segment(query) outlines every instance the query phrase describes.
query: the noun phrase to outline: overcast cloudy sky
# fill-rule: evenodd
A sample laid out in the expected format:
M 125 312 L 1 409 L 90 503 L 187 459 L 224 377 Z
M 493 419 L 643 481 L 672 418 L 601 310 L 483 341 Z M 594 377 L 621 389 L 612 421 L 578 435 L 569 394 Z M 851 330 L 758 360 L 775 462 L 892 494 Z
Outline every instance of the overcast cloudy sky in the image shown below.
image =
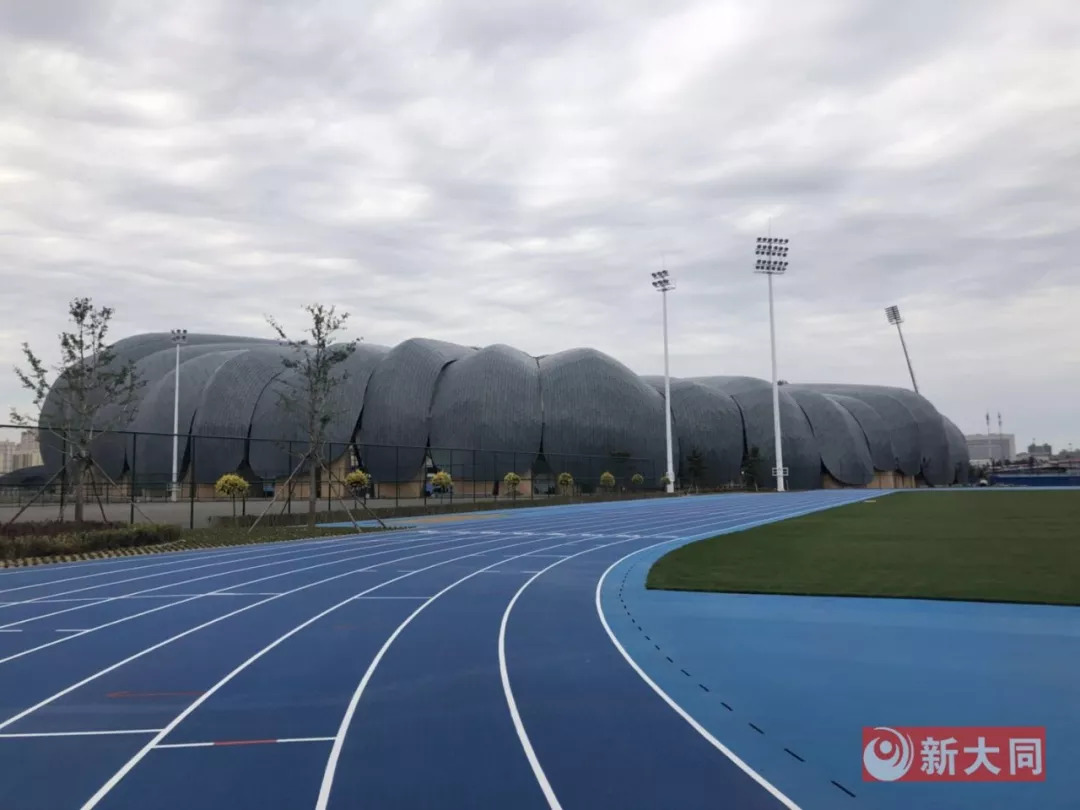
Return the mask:
M 536 354 L 590 344 L 643 373 L 662 372 L 661 309 L 648 275 L 665 261 L 679 284 L 670 298 L 672 375 L 747 374 L 769 378 L 766 280 L 752 273 L 754 240 L 768 229 L 791 240 L 790 272 L 776 283 L 780 376 L 791 381 L 909 384 L 899 341 L 882 308 L 899 304 L 921 391 L 966 432 L 985 431 L 984 412 L 1000 410 L 1023 446 L 1032 438 L 1080 445 L 1080 24 L 1075 0 L 829 0 L 708 2 L 624 0 L 395 0 L 391 2 L 0 0 L 0 368 L 0 406 L 26 404 L 10 371 L 24 339 L 52 357 L 68 299 L 83 294 L 117 309 L 115 336 L 172 328 L 270 336 L 264 313 L 299 328 L 302 303 L 333 302 L 352 313 L 354 334 L 387 346 L 416 335 L 480 345 L 502 341 Z

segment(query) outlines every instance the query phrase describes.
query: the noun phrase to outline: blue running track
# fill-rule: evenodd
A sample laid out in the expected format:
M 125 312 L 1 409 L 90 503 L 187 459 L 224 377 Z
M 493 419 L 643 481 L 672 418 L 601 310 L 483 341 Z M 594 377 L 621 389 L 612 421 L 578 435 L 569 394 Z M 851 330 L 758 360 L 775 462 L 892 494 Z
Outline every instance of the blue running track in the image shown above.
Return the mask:
M 798 796 L 786 797 L 643 678 L 616 642 L 599 608 L 598 584 L 605 573 L 630 553 L 882 495 L 878 492 L 816 492 L 779 495 L 729 495 L 517 510 L 395 533 L 0 571 L 0 807 L 14 810 L 252 808 L 408 808 L 742 809 L 797 807 Z

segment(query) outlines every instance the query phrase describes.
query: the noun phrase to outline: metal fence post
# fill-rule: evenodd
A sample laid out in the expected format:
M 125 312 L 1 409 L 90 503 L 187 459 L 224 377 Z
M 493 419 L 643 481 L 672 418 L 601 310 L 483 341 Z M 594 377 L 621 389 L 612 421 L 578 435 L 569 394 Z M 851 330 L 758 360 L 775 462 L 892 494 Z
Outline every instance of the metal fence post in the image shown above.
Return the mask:
M 191 448 L 190 459 L 190 467 L 189 471 L 190 477 L 189 529 L 194 529 L 195 525 L 196 476 L 195 456 L 196 452 L 197 437 L 193 436 L 189 439 Z
M 475 446 L 472 450 L 472 486 L 473 504 L 477 504 L 477 485 L 478 481 L 477 452 Z
M 62 465 L 61 478 L 60 501 L 60 516 L 62 522 L 65 516 L 67 480 L 68 460 L 68 442 L 65 430 L 63 431 L 62 448 Z
M 287 503 L 286 503 L 288 514 L 292 515 L 292 494 L 295 475 L 286 482 L 287 490 Z M 293 469 L 292 461 L 294 460 L 293 447 L 293 442 L 290 440 L 288 444 L 289 468 Z
M 395 481 L 394 494 L 394 499 L 395 509 L 399 508 L 400 472 L 400 447 L 395 444 L 395 468 L 394 477 Z
M 138 433 L 133 433 L 131 474 L 130 489 L 129 524 L 135 524 L 135 500 L 137 488 L 136 482 L 137 456 L 137 443 Z

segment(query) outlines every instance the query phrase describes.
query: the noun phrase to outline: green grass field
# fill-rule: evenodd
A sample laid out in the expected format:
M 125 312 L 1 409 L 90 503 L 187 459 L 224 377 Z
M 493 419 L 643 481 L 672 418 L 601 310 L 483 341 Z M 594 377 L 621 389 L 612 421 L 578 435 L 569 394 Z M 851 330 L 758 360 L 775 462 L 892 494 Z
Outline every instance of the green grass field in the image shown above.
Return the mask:
M 884 596 L 1080 605 L 1080 492 L 1050 491 L 902 493 L 693 543 L 668 553 L 654 564 L 647 578 L 647 587 L 657 589 L 815 595 Z

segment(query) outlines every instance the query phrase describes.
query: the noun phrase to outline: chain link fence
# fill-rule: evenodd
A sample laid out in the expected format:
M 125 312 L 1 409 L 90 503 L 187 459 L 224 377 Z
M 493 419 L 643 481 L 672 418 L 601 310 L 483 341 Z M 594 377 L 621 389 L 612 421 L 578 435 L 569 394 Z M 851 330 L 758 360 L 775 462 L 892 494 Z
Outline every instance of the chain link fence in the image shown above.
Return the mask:
M 340 504 L 365 505 L 372 510 L 487 503 L 512 504 L 555 498 L 642 494 L 661 490 L 662 463 L 616 451 L 604 456 L 573 454 L 552 455 L 530 450 L 426 447 L 328 442 L 315 455 L 301 438 L 271 439 L 215 435 L 184 435 L 123 431 L 100 433 L 92 440 L 83 498 L 86 515 L 97 514 L 111 521 L 163 520 L 195 526 L 219 516 L 260 514 L 274 501 L 270 514 L 306 513 L 313 492 L 320 512 L 341 511 Z M 0 471 L 0 522 L 6 522 L 19 510 L 27 507 L 20 519 L 54 519 L 71 514 L 75 492 L 75 450 L 61 429 L 23 429 L 0 424 L 0 436 L 17 434 L 24 449 L 35 446 L 39 454 L 18 456 L 20 461 L 34 460 L 38 463 Z M 214 483 L 224 474 L 237 473 L 249 483 L 246 496 L 235 500 L 217 495 Z M 361 493 L 344 484 L 349 472 L 359 469 L 368 473 L 371 484 Z M 453 483 L 444 489 L 434 485 L 436 472 L 448 472 Z M 558 484 L 562 472 L 573 476 L 573 489 L 566 493 Z M 521 480 L 512 492 L 503 479 L 513 471 Z M 614 486 L 603 486 L 605 472 L 614 477 Z

